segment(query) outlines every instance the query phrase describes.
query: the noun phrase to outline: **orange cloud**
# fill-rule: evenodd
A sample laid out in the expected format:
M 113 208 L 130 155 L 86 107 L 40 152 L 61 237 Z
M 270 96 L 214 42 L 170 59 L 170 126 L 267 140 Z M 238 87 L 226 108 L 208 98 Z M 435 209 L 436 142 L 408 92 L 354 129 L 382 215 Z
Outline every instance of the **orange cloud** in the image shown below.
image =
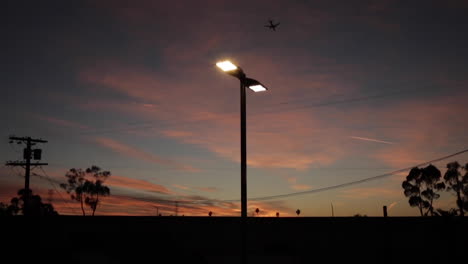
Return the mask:
M 304 190 L 308 190 L 312 188 L 312 186 L 305 184 L 293 184 L 295 185 L 291 185 L 291 188 L 295 190 L 299 190 L 303 191 Z
M 177 184 L 173 184 L 171 185 L 179 189 L 185 190 L 189 190 L 191 188 L 189 187 Z
M 388 206 L 388 210 L 390 210 L 397 204 L 399 203 L 397 202 L 393 202 Z
M 198 190 L 206 192 L 215 192 L 219 191 L 219 188 L 215 187 L 194 187 Z
M 283 178 L 285 178 L 290 185 L 290 188 L 295 190 L 299 190 L 303 191 L 304 190 L 308 190 L 312 188 L 312 186 L 304 184 L 298 184 L 297 181 L 297 177 L 287 176 L 283 176 Z
M 373 197 L 380 197 L 378 198 L 387 197 L 401 197 L 402 193 L 402 191 L 394 189 L 395 188 L 391 189 L 382 187 L 383 188 L 355 188 L 341 191 L 341 196 L 346 197 L 344 198 L 361 199 L 365 199 Z
M 107 179 L 106 183 L 110 186 L 114 186 L 127 188 L 129 189 L 140 190 L 159 193 L 166 194 L 171 194 L 172 192 L 165 187 L 157 184 L 151 183 L 147 181 L 135 179 L 119 176 L 113 175 Z

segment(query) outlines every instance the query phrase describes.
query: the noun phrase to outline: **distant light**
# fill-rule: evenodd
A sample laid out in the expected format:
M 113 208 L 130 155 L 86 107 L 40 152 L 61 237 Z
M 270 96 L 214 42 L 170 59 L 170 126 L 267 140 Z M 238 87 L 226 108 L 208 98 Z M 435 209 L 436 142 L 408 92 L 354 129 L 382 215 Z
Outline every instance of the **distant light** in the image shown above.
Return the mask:
M 216 65 L 224 71 L 226 72 L 229 71 L 236 70 L 238 67 L 232 63 L 228 60 L 227 60 L 225 61 L 224 61 L 216 63 Z
M 250 86 L 247 88 L 249 88 L 255 92 L 259 92 L 266 91 L 267 89 L 267 88 L 259 84 L 257 85 Z

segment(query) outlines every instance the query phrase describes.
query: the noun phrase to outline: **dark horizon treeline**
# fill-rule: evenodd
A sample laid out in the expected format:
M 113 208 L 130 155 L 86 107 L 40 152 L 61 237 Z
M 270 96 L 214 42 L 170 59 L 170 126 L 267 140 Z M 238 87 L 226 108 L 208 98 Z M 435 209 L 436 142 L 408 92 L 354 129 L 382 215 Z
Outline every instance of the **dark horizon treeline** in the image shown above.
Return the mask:
M 404 190 L 404 195 L 409 198 L 408 202 L 411 207 L 417 207 L 421 216 L 464 216 L 468 209 L 468 163 L 462 166 L 456 161 L 447 164 L 445 173 L 442 178 L 442 173 L 438 168 L 431 164 L 423 168 L 414 167 L 402 183 L 402 187 Z M 85 205 L 91 209 L 91 216 L 94 216 L 96 210 L 100 202 L 100 198 L 110 195 L 110 190 L 107 186 L 103 185 L 104 181 L 111 175 L 110 171 L 103 171 L 98 167 L 93 165 L 85 170 L 79 169 L 70 169 L 65 175 L 67 182 L 60 185 L 62 189 L 66 190 L 72 200 L 80 203 L 83 217 L 85 214 Z M 39 195 L 34 195 L 31 189 L 28 196 L 25 189 L 20 189 L 17 193 L 17 197 L 13 197 L 8 205 L 0 201 L 0 216 L 6 216 L 25 215 L 25 199 L 29 196 L 28 211 L 28 215 L 37 216 L 52 216 L 59 215 L 57 211 L 53 208 L 52 202 L 48 203 L 44 203 Z M 434 207 L 434 201 L 439 198 L 442 191 L 448 192 L 454 195 L 456 208 L 452 208 L 445 210 Z
M 17 197 L 13 197 L 10 201 L 10 204 L 5 204 L 0 201 L 0 216 L 4 216 L 25 215 L 25 211 L 26 197 L 29 197 L 27 206 L 28 210 L 27 215 L 32 216 L 54 216 L 59 215 L 51 203 L 44 203 L 39 195 L 35 195 L 31 189 L 29 191 L 29 195 L 25 195 L 27 194 L 25 189 L 20 189 L 17 193 Z
M 466 211 L 468 211 L 468 163 L 462 166 L 456 161 L 447 164 L 444 176 L 442 177 L 441 171 L 431 164 L 426 167 L 422 168 L 415 167 L 411 169 L 405 181 L 402 182 L 402 187 L 404 190 L 404 195 L 409 198 L 408 202 L 411 207 L 418 207 L 421 216 L 464 216 Z M 433 204 L 440 196 L 440 191 L 445 191 L 455 195 L 456 199 L 456 208 L 450 208 L 449 210 L 435 209 Z M 463 175 L 462 171 L 466 172 Z

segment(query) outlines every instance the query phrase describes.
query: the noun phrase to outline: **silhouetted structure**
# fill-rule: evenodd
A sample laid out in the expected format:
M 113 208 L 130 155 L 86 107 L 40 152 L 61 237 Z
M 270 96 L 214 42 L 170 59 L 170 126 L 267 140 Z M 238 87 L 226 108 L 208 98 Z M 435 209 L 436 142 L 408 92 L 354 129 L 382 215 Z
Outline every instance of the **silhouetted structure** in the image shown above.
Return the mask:
M 17 142 L 17 144 L 26 144 L 25 150 L 24 148 L 23 153 L 23 157 L 24 161 L 10 161 L 5 164 L 8 166 L 19 166 L 25 168 L 25 184 L 24 191 L 25 189 L 24 207 L 23 214 L 27 216 L 29 215 L 29 202 L 32 200 L 28 197 L 31 192 L 30 189 L 30 176 L 31 166 L 41 166 L 48 165 L 48 163 L 41 163 L 37 162 L 35 163 L 31 163 L 31 159 L 37 160 L 41 160 L 42 150 L 40 149 L 32 149 L 32 146 L 38 143 L 47 143 L 47 140 L 38 139 L 34 139 L 30 137 L 21 137 L 9 136 L 10 143 Z

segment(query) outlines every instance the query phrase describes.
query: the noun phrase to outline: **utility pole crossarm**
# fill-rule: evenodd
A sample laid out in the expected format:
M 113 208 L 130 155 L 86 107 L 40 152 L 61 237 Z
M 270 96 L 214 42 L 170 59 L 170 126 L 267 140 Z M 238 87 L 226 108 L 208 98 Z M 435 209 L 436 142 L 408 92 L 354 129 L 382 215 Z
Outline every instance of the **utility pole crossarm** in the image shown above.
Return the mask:
M 7 161 L 6 166 L 24 166 L 28 164 L 25 162 L 20 161 L 16 161 L 14 162 L 8 162 Z M 46 166 L 49 164 L 47 163 L 30 163 L 30 166 Z
M 30 195 L 30 178 L 31 166 L 44 166 L 49 164 L 47 163 L 42 163 L 38 162 L 32 163 L 31 161 L 32 159 L 36 160 L 40 160 L 42 151 L 41 149 L 32 149 L 32 146 L 37 145 L 34 143 L 47 143 L 48 141 L 40 139 L 34 139 L 30 137 L 21 137 L 9 136 L 10 143 L 13 143 L 13 141 L 17 141 L 18 143 L 22 142 L 26 144 L 23 154 L 24 161 L 10 161 L 6 162 L 6 166 L 19 166 L 24 167 L 25 171 L 25 184 L 24 191 L 25 189 L 23 213 L 26 216 L 30 215 L 29 203 Z
M 20 137 L 10 136 L 9 138 L 10 140 L 14 140 L 25 141 L 30 140 L 30 142 L 39 143 L 45 143 L 49 142 L 47 140 L 37 139 L 33 139 L 29 137 Z

